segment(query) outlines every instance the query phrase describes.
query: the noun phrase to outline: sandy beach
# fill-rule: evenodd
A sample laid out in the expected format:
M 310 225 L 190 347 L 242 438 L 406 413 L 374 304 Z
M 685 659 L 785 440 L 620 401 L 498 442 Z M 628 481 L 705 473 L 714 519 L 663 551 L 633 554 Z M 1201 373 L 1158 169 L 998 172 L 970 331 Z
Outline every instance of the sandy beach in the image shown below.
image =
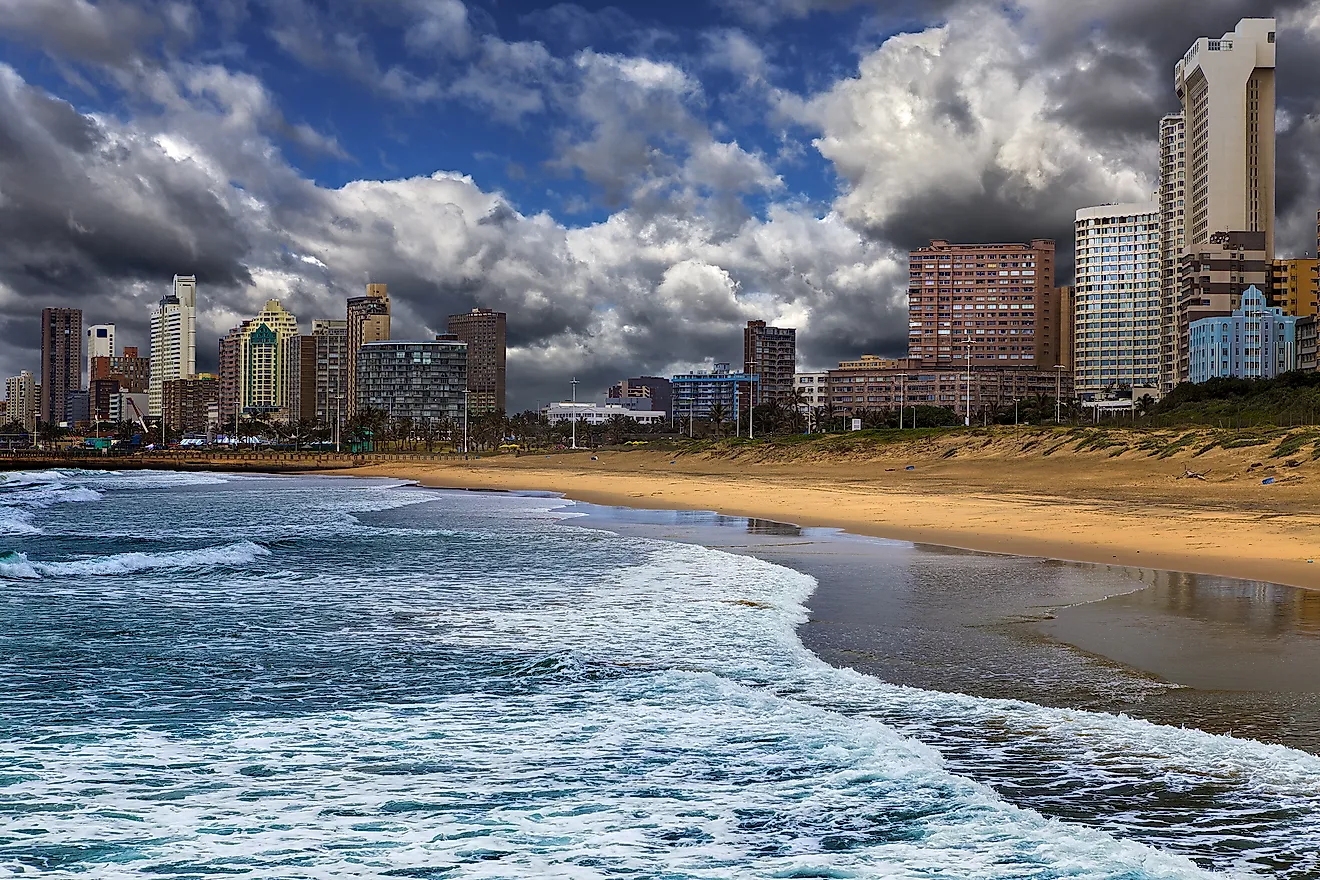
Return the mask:
M 965 437 L 956 457 L 938 444 L 900 444 L 854 459 L 780 460 L 754 455 L 681 455 L 644 451 L 489 457 L 430 464 L 390 464 L 352 469 L 352 474 L 407 478 L 432 487 L 501 490 L 542 490 L 601 505 L 659 509 L 702 510 L 809 526 L 837 527 L 852 533 L 987 552 L 1217 575 L 1320 590 L 1320 501 L 1314 461 L 1288 467 L 1256 449 L 1216 450 L 1196 458 L 1113 457 L 1101 451 L 1040 456 L 1006 454 L 1002 443 L 969 450 Z M 1207 480 L 1181 478 L 1189 466 L 1207 474 Z

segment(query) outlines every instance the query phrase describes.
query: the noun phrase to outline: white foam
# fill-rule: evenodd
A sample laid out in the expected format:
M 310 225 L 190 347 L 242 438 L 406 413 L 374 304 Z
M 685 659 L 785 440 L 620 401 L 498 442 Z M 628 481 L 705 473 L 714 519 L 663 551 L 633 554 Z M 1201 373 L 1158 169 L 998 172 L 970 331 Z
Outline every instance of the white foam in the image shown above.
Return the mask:
M 0 556 L 0 576 L 14 578 L 97 576 L 111 576 L 164 568 L 192 568 L 226 565 L 236 566 L 250 564 L 271 553 L 267 548 L 248 540 L 222 546 L 157 553 L 132 552 L 107 556 L 92 556 L 66 561 L 32 561 L 23 553 L 10 554 L 9 561 Z

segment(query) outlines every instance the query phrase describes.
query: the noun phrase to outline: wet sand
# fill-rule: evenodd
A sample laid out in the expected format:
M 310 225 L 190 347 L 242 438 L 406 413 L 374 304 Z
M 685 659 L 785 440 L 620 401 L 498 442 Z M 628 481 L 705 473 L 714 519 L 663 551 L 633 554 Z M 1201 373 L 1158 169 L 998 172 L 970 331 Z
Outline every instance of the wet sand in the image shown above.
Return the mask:
M 1320 485 L 1309 481 L 1310 466 L 1289 470 L 1286 483 L 1262 486 L 1253 464 L 1231 463 L 1250 477 L 1229 469 L 1229 459 L 1245 450 L 1206 454 L 1195 466 L 1211 468 L 1216 482 L 1179 479 L 1187 463 L 1161 459 L 945 458 L 937 450 L 879 459 L 774 462 L 637 452 L 489 458 L 428 464 L 382 464 L 345 471 L 355 475 L 406 478 L 433 487 L 555 491 L 591 503 L 660 509 L 716 510 L 724 514 L 842 529 L 851 533 L 997 553 L 1226 576 L 1320 589 Z
M 643 510 L 580 504 L 577 523 L 632 535 L 690 542 L 755 556 L 814 576 L 820 585 L 809 603 L 810 619 L 798 632 L 807 647 L 832 665 L 851 667 L 895 684 L 990 698 L 1018 699 L 1041 705 L 1121 713 L 1167 725 L 1195 727 L 1320 752 L 1320 593 L 1276 585 L 1215 577 L 979 553 L 705 512 Z

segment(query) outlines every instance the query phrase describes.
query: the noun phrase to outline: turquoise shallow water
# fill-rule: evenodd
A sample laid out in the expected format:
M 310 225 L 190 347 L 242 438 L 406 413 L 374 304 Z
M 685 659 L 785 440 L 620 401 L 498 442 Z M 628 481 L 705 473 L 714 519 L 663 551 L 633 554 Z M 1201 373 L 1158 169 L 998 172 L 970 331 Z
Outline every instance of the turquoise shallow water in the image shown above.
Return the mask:
M 815 581 L 778 565 L 709 549 L 574 527 L 572 506 L 555 499 L 435 492 L 370 480 L 45 472 L 7 476 L 0 490 L 0 870 L 16 876 L 143 877 L 932 877 L 985 878 L 1268 876 L 1320 875 L 1320 758 L 1299 751 L 1107 715 L 898 687 L 822 663 L 795 636 Z M 955 771 L 972 760 L 1001 769 L 997 791 Z M 928 744 L 934 732 L 959 750 L 953 765 Z

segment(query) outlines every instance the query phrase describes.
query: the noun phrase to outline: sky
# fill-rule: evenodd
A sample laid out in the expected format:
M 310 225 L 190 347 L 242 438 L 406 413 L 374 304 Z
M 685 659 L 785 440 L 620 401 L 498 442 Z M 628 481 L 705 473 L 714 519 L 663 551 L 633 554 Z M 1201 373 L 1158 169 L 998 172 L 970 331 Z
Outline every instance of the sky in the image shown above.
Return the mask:
M 1171 68 L 1197 37 L 1224 34 L 1243 16 L 1278 16 L 1278 254 L 1313 254 L 1320 183 L 1320 0 L 869 0 L 671 0 L 665 3 L 543 3 L 507 0 L 6 0 L 0 3 L 0 376 L 39 368 L 39 311 L 46 306 L 81 307 L 85 324 L 116 322 L 120 343 L 146 347 L 149 313 L 176 273 L 198 276 L 198 369 L 215 369 L 218 337 L 276 297 L 302 321 L 343 315 L 343 301 L 372 281 L 389 284 L 395 338 L 426 338 L 445 329 L 447 315 L 482 305 L 508 312 L 510 409 L 521 410 L 566 397 L 573 376 L 588 397 L 618 380 L 741 360 L 741 327 L 751 318 L 798 328 L 799 367 L 825 369 L 848 357 L 905 354 L 907 251 L 936 237 L 965 241 L 1057 240 L 1061 281 L 1071 273 L 1072 219 L 1078 207 L 1148 199 L 1155 185 L 1158 118 L 1177 109 Z

